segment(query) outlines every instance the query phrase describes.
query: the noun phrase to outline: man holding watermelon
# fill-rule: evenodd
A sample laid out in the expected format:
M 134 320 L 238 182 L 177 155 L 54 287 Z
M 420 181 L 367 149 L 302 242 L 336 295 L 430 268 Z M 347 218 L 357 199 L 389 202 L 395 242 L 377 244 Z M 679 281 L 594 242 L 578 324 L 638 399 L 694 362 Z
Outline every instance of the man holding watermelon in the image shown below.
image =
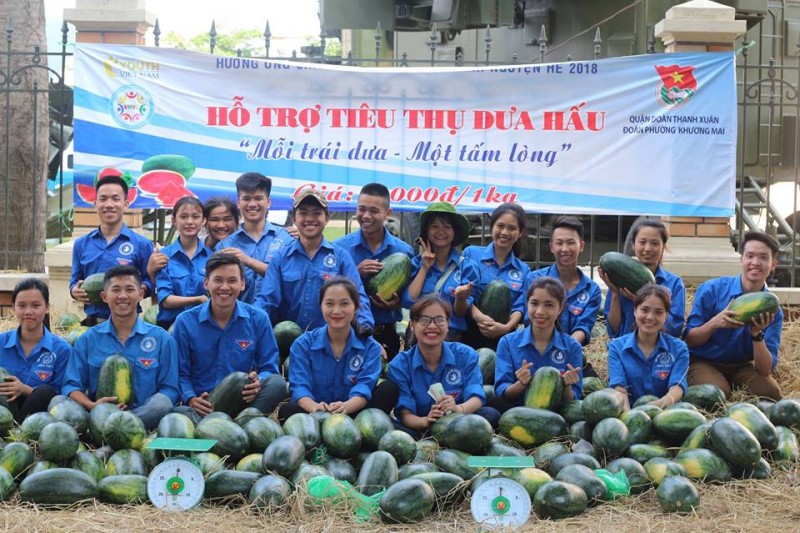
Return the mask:
M 101 297 L 110 309 L 110 319 L 91 328 L 77 340 L 67 367 L 61 392 L 90 411 L 100 403 L 117 403 L 121 409 L 129 409 L 141 419 L 147 429 L 155 429 L 162 417 L 170 412 L 178 398 L 178 374 L 177 353 L 174 340 L 164 329 L 146 322 L 138 316 L 138 305 L 144 294 L 139 270 L 132 265 L 111 267 L 106 273 Z M 106 358 L 116 354 L 122 355 L 130 364 L 132 371 L 133 398 L 129 405 L 120 403 L 115 396 L 97 397 L 100 369 Z
M 741 247 L 741 261 L 742 273 L 738 276 L 725 277 L 709 280 L 698 288 L 684 334 L 691 356 L 688 380 L 689 385 L 709 383 L 718 386 L 729 398 L 732 386 L 739 386 L 756 396 L 778 400 L 782 397 L 779 386 L 772 374 L 778 362 L 778 350 L 782 334 L 783 313 L 779 306 L 775 309 L 766 307 L 755 309 L 755 315 L 748 322 L 739 320 L 741 316 L 731 303 L 741 295 L 761 292 L 768 293 L 766 279 L 776 267 L 779 244 L 775 238 L 763 232 L 751 231 L 744 234 Z
M 147 273 L 147 263 L 153 251 L 153 245 L 147 238 L 132 231 L 124 222 L 123 218 L 128 205 L 128 192 L 130 184 L 124 176 L 105 175 L 95 181 L 96 196 L 94 203 L 95 210 L 100 220 L 99 227 L 76 240 L 73 248 L 70 293 L 74 299 L 84 304 L 84 311 L 88 317 L 81 323 L 90 327 L 109 318 L 109 306 L 104 303 L 92 303 L 87 289 L 99 292 L 100 287 L 84 287 L 84 281 L 92 274 L 104 272 L 115 266 L 128 265 L 137 269 L 140 273 L 142 288 L 145 298 L 153 293 L 153 285 Z
M 361 188 L 357 202 L 356 217 L 359 223 L 359 229 L 333 242 L 345 249 L 357 264 L 358 271 L 364 283 L 383 269 L 383 260 L 393 253 L 402 253 L 413 259 L 413 250 L 408 244 L 391 234 L 384 226 L 385 221 L 391 214 L 389 189 L 384 185 L 379 183 L 369 183 Z M 370 296 L 370 305 L 375 322 L 373 337 L 384 347 L 386 359 L 391 360 L 400 350 L 400 340 L 395 328 L 395 323 L 402 319 L 400 296 L 396 293 L 388 302 L 376 294 Z

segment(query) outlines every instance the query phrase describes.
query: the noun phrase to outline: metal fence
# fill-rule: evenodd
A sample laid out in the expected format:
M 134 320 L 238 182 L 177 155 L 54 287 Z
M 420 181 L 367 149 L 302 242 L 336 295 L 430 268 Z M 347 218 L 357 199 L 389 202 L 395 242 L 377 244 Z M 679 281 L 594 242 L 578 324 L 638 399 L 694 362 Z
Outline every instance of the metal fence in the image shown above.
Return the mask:
M 731 237 L 734 244 L 746 229 L 763 228 L 779 237 L 782 244 L 780 274 L 777 279 L 781 284 L 797 284 L 798 238 L 795 230 L 800 224 L 800 220 L 784 220 L 771 201 L 771 186 L 779 181 L 794 182 L 793 212 L 798 211 L 797 189 L 800 148 L 796 146 L 800 136 L 800 108 L 797 81 L 800 77 L 800 51 L 794 65 L 784 65 L 783 43 L 770 47 L 763 44 L 774 42 L 783 14 L 771 12 L 769 18 L 754 28 L 745 40 L 753 39 L 739 49 L 738 72 L 740 125 L 739 130 L 739 174 L 737 178 L 737 207 L 736 228 Z M 487 27 L 483 34 L 484 51 L 482 60 L 467 61 L 457 54 L 451 61 L 437 58 L 440 36 L 434 24 L 427 38 L 430 58 L 411 58 L 404 52 L 393 58 L 384 58 L 384 34 L 378 24 L 374 36 L 374 57 L 356 57 L 351 53 L 342 57 L 324 55 L 329 36 L 322 30 L 319 46 L 308 46 L 301 56 L 296 50 L 289 57 L 277 57 L 270 54 L 272 35 L 267 21 L 264 33 L 264 59 L 362 66 L 456 66 L 499 65 L 509 63 L 493 59 L 492 30 Z M 578 216 L 585 224 L 587 245 L 580 262 L 593 268 L 602 253 L 610 249 L 621 249 L 627 232 L 635 216 Z M 68 29 L 66 23 L 62 27 L 62 46 L 59 52 L 12 51 L 11 29 L 6 29 L 7 45 L 4 64 L 10 64 L 10 56 L 19 54 L 30 58 L 30 69 L 50 56 L 60 60 L 60 70 L 48 69 L 55 84 L 64 91 L 63 81 L 67 59 L 71 54 L 68 50 Z M 550 215 L 532 213 L 529 217 L 529 251 L 524 258 L 535 267 L 552 261 L 547 248 Z M 512 63 L 534 63 L 549 60 L 548 55 L 571 40 L 591 31 L 595 33 L 591 48 L 585 52 L 585 58 L 598 59 L 604 56 L 604 44 L 601 29 L 598 24 L 551 48 L 543 26 L 538 41 L 538 53 L 533 57 L 512 56 Z M 59 197 L 58 212 L 50 215 L 60 242 L 64 237 L 71 199 Z M 472 243 L 481 244 L 489 239 L 488 215 L 472 216 L 473 228 Z M 153 239 L 161 241 L 171 236 L 165 232 L 166 211 L 146 213 L 146 220 L 155 221 Z M 0 71 L 0 91 L 6 100 L 11 92 L 25 90 L 15 87 L 13 73 Z M 409 238 L 416 229 L 414 214 L 400 216 L 401 232 Z M 217 33 L 213 21 L 209 33 L 209 52 L 215 54 Z M 157 20 L 152 34 L 155 46 L 160 46 L 161 29 Z M 648 53 L 655 52 L 655 40 L 649 28 L 646 47 Z M 2 200 L 8 205 L 10 192 L 6 186 Z M 63 126 L 52 134 L 64 139 Z M 56 180 L 62 179 L 59 157 Z M 41 248 L 41 243 L 31 243 L 31 250 Z M 788 122 L 794 129 L 794 135 L 789 135 Z M 794 149 L 785 141 L 794 138 Z M 8 251 L 3 251 L 4 262 L 8 262 Z M 8 117 L 4 118 L 8 135 Z M 777 145 L 790 147 L 777 150 Z M 352 213 L 345 213 L 348 221 Z

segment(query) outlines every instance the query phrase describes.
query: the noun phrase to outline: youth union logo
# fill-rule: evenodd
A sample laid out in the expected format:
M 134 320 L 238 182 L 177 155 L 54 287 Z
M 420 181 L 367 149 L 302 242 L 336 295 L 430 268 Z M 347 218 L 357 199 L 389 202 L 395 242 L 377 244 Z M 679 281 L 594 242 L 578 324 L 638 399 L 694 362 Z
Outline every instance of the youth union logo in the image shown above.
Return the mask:
M 131 243 L 125 242 L 127 243 L 122 243 L 119 248 L 119 253 L 123 255 L 130 255 L 133 253 L 134 249 L 133 245 Z
M 657 84 L 656 95 L 659 105 L 668 109 L 676 109 L 682 107 L 688 102 L 698 89 L 698 84 L 693 72 L 695 67 L 689 66 L 669 65 L 671 66 L 655 66 L 658 73 L 661 78 L 661 83 Z
M 150 122 L 154 109 L 154 104 L 151 96 L 148 91 L 141 87 L 136 85 L 125 85 L 116 90 L 113 94 L 109 102 L 109 111 L 115 122 L 124 128 L 129 129 L 137 129 Z
M 445 380 L 447 384 L 452 385 L 458 384 L 461 380 L 462 375 L 460 369 L 452 369 L 445 375 Z
M 358 371 L 362 367 L 364 360 L 363 354 L 357 354 L 350 360 L 349 367 L 351 371 Z

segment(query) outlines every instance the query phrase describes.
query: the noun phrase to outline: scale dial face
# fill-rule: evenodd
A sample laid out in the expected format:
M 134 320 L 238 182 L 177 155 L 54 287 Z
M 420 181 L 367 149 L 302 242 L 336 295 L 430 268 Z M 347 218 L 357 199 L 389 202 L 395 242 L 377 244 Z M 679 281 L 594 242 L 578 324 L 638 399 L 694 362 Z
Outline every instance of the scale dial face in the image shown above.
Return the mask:
M 148 479 L 147 491 L 149 499 L 154 506 L 169 511 L 181 511 L 191 509 L 197 506 L 203 498 L 204 490 L 204 478 L 199 468 L 186 459 L 167 459 L 152 469 Z
M 529 519 L 531 511 L 531 499 L 525 488 L 514 480 L 507 478 L 500 477 L 490 479 L 481 484 L 473 494 L 471 501 L 471 508 L 473 517 L 483 529 L 508 528 L 514 528 L 522 526 Z

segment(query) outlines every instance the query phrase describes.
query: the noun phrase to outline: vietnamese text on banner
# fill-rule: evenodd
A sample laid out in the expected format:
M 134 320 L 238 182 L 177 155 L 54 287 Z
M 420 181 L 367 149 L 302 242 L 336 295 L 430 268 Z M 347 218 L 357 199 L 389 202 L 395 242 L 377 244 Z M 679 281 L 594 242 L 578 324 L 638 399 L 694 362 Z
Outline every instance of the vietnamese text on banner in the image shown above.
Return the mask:
M 502 202 L 515 201 L 531 212 L 700 216 L 729 216 L 733 213 L 737 127 L 734 54 L 730 53 L 660 54 L 568 63 L 478 68 L 358 68 L 215 56 L 175 49 L 81 44 L 76 46 L 75 129 L 76 206 L 93 203 L 93 181 L 99 170 L 110 167 L 126 173 L 134 186 L 129 197 L 134 208 L 168 207 L 186 193 L 204 199 L 221 194 L 235 196 L 235 178 L 247 171 L 261 172 L 273 179 L 272 208 L 287 209 L 296 190 L 308 184 L 325 190 L 333 209 L 354 209 L 359 188 L 370 181 L 388 185 L 395 209 L 422 210 L 432 201 L 449 201 L 466 211 L 491 211 Z

